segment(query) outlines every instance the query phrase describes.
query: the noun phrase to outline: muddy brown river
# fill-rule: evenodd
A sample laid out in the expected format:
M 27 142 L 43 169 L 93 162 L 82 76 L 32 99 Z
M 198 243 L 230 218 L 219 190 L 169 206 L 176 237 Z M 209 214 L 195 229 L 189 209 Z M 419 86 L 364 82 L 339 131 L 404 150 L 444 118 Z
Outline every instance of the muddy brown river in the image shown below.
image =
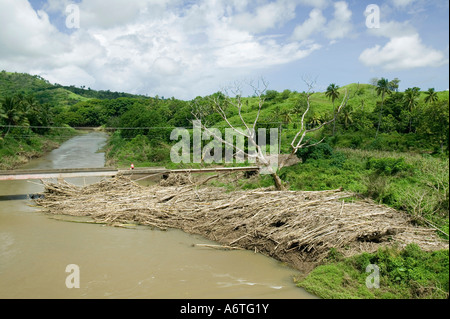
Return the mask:
M 295 286 L 292 278 L 297 271 L 273 259 L 248 251 L 224 251 L 198 247 L 193 244 L 216 244 L 199 236 L 188 235 L 178 230 L 161 231 L 143 227 L 129 229 L 57 220 L 32 206 L 32 201 L 15 195 L 40 193 L 44 190 L 38 181 L 0 181 L 0 298 L 168 298 L 175 299 L 198 298 L 241 298 L 306 299 L 315 297 Z M 91 132 L 73 138 L 42 158 L 33 160 L 22 168 L 32 169 L 104 167 L 104 154 L 97 151 L 105 144 L 107 136 L 103 133 Z M 66 281 L 74 272 L 66 272 L 66 266 L 75 264 L 79 270 L 79 288 L 68 288 Z M 95 182 L 98 178 L 74 178 L 66 181 L 79 185 Z

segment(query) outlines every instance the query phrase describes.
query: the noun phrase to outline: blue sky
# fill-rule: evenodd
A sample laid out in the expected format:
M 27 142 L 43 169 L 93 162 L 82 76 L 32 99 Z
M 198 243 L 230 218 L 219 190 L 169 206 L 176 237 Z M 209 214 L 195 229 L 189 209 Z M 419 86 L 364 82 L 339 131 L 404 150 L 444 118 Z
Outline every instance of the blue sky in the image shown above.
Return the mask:
M 367 83 L 374 77 L 400 78 L 400 90 L 415 86 L 425 89 L 447 90 L 449 86 L 449 1 L 424 0 L 344 1 L 318 0 L 205 0 L 201 1 L 163 0 L 0 0 L 0 69 L 41 75 L 53 83 L 90 87 L 98 89 L 189 99 L 213 93 L 237 81 L 248 82 L 263 77 L 269 84 L 269 89 L 281 91 L 285 89 L 300 91 L 307 90 L 302 78 L 316 79 L 314 90 L 322 92 L 331 82 L 342 86 L 356 82 Z M 380 22 L 379 28 L 367 28 L 365 10 L 372 4 L 378 6 Z M 78 21 L 79 25 L 69 24 Z

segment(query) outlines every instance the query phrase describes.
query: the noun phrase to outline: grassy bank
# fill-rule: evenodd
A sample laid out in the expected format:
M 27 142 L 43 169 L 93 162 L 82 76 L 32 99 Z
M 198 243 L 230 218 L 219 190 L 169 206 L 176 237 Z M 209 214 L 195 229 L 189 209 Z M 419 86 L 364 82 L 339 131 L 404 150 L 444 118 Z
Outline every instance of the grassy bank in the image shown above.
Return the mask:
M 332 250 L 326 263 L 317 267 L 306 277 L 297 280 L 297 285 L 322 298 L 331 299 L 358 299 L 362 298 L 379 299 L 405 299 L 448 298 L 449 292 L 449 250 L 444 250 L 432 252 L 424 252 L 416 245 L 412 244 L 403 249 L 390 248 L 380 249 L 374 254 L 366 253 L 349 258 L 342 258 L 339 254 Z M 366 268 L 370 265 L 377 265 L 379 272 L 378 286 L 373 278 L 375 274 L 373 268 Z
M 106 162 L 106 166 L 119 167 L 129 167 L 132 162 L 136 167 L 169 166 L 170 164 L 170 148 L 172 147 L 163 143 L 151 142 L 146 136 L 139 135 L 133 138 L 125 139 L 121 137 L 118 133 L 113 133 L 110 138 L 105 148 Z
M 39 157 L 52 150 L 60 146 L 60 144 L 78 133 L 73 129 L 68 128 L 63 130 L 55 131 L 42 135 L 35 133 L 30 130 L 13 130 L 7 135 L 0 139 L 0 170 L 14 169 L 26 163 L 32 159 Z

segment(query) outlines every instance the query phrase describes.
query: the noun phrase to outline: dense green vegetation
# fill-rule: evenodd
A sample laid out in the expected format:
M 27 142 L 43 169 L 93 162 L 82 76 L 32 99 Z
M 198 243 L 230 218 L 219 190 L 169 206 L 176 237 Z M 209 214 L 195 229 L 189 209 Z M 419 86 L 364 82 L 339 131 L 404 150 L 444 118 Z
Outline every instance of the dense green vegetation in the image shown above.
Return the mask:
M 171 131 L 148 127 L 177 125 L 186 126 L 189 122 L 182 112 L 175 113 L 178 107 L 177 103 L 187 103 L 173 99 L 168 100 L 108 91 L 99 91 L 71 86 L 67 87 L 51 84 L 41 77 L 24 74 L 1 71 L 0 79 L 0 167 L 4 169 L 14 167 L 57 146 L 61 142 L 75 134 L 71 127 L 97 127 L 101 126 L 112 127 L 114 132 L 118 128 L 127 127 L 114 133 L 125 141 L 129 141 L 135 137 L 142 136 L 154 147 L 167 140 Z M 136 127 L 146 127 L 141 130 L 128 129 Z
M 193 117 L 191 113 L 193 109 L 201 109 L 202 121 L 210 126 L 224 127 L 228 126 L 212 106 L 211 97 L 223 97 L 223 93 L 217 93 L 210 96 L 196 98 L 191 101 L 183 101 L 175 99 L 152 98 L 121 93 L 55 85 L 38 76 L 1 71 L 0 76 L 1 124 L 6 125 L 52 126 L 93 127 L 103 126 L 111 128 L 115 135 L 110 144 L 111 154 L 110 159 L 121 166 L 132 160 L 138 165 L 142 162 L 149 162 L 154 160 L 141 155 L 135 158 L 130 154 L 125 155 L 114 146 L 120 143 L 121 149 L 133 146 L 137 142 L 132 140 L 139 136 L 139 142 L 153 149 L 161 147 L 164 156 L 158 156 L 160 162 L 170 162 L 167 146 L 170 142 L 168 133 L 174 127 L 190 127 Z M 377 85 L 363 84 L 352 84 L 341 87 L 335 84 L 329 85 L 327 92 L 317 92 L 311 95 L 311 108 L 306 117 L 306 122 L 309 127 L 314 127 L 333 116 L 336 106 L 341 102 L 345 90 L 349 91 L 350 98 L 335 124 L 322 129 L 315 137 L 330 136 L 328 143 L 332 148 L 350 148 L 354 149 L 411 152 L 448 156 L 449 145 L 448 92 L 436 92 L 432 89 L 423 92 L 418 88 L 411 88 L 397 93 L 399 79 L 390 82 L 382 78 Z M 297 131 L 299 120 L 306 108 L 306 93 L 286 90 L 282 92 L 268 90 L 263 94 L 264 102 L 259 121 L 259 127 L 278 127 L 282 133 L 282 152 L 289 152 L 289 143 Z M 243 118 L 250 121 L 256 116 L 259 100 L 257 96 L 244 98 Z M 225 111 L 231 123 L 240 123 L 236 108 L 229 106 Z M 20 110 L 13 116 L 15 104 L 27 107 L 31 104 L 20 102 L 30 99 L 32 107 Z M 27 113 L 28 124 L 23 116 L 17 115 Z M 19 103 L 9 103 L 12 99 Z
M 45 79 L 37 75 L 32 75 L 21 73 L 15 73 L 3 71 L 0 72 L 0 97 L 7 97 L 19 94 L 26 96 L 28 95 L 32 95 L 41 103 L 51 103 L 53 107 L 67 106 L 76 104 L 81 101 L 86 101 L 90 99 L 115 99 L 120 97 L 139 98 L 146 98 L 143 96 L 135 95 L 121 92 L 101 91 L 92 90 L 84 87 L 78 88 L 74 86 L 63 86 L 59 84 L 52 84 Z
M 313 128 L 332 118 L 347 91 L 349 95 L 348 103 L 339 115 L 336 122 L 315 132 L 310 137 L 310 145 L 324 138 L 324 142 L 313 147 L 300 149 L 297 154 L 302 163 L 281 169 L 279 175 L 290 190 L 319 190 L 341 188 L 409 213 L 416 223 L 435 228 L 442 238 L 448 238 L 449 226 L 449 91 L 437 92 L 433 89 L 408 88 L 403 92 L 398 91 L 399 79 L 389 80 L 381 78 L 369 84 L 330 85 L 325 92 L 315 92 L 310 97 L 311 110 L 305 116 L 306 126 Z M 174 127 L 192 128 L 193 111 L 210 127 L 215 126 L 222 130 L 228 126 L 213 106 L 212 97 L 223 104 L 225 113 L 230 122 L 238 126 L 242 125 L 238 112 L 222 92 L 188 101 L 169 98 L 149 97 L 51 84 L 41 77 L 2 71 L 0 75 L 0 169 L 11 168 L 55 146 L 75 133 L 71 127 L 104 127 L 111 135 L 106 149 L 109 166 L 128 167 L 132 162 L 136 167 L 153 166 L 179 167 L 170 160 L 170 148 L 176 141 L 170 141 L 170 133 Z M 316 269 L 301 285 L 323 297 L 374 297 L 378 298 L 397 297 L 441 297 L 448 293 L 448 252 L 427 253 L 410 246 L 407 250 L 388 250 L 349 259 L 330 259 L 329 263 Z M 277 128 L 281 134 L 281 153 L 290 153 L 289 144 L 298 130 L 300 120 L 307 107 L 307 93 L 287 90 L 280 92 L 268 90 L 260 97 L 264 100 L 257 127 Z M 360 283 L 365 275 L 358 258 L 368 259 L 386 265 L 384 277 L 386 290 L 368 291 Z M 254 122 L 261 99 L 256 95 L 242 98 L 242 117 L 248 122 Z M 251 188 L 272 186 L 273 182 L 270 176 L 261 176 L 257 179 L 242 180 L 231 187 Z M 403 265 L 410 277 L 395 276 L 390 263 Z M 447 273 L 447 284 L 426 270 L 434 261 L 438 276 Z M 319 291 L 314 287 L 320 278 L 330 281 L 330 286 Z M 413 265 L 411 256 L 422 262 Z M 201 166 L 206 164 L 180 164 L 186 166 Z M 447 264 L 442 260 L 446 253 Z
M 316 295 L 329 299 L 352 299 L 369 298 L 392 299 L 433 298 L 447 298 L 449 289 L 449 250 L 436 251 L 431 253 L 424 252 L 417 245 L 411 244 L 404 249 L 392 248 L 382 248 L 374 253 L 366 253 L 348 258 L 344 258 L 334 250 L 330 250 L 330 256 L 325 264 L 317 267 L 306 277 L 298 280 L 297 285 Z M 367 265 L 377 265 L 379 269 L 379 287 L 373 287 L 371 281 L 366 285 L 367 278 L 371 275 L 373 271 L 367 271 Z
M 86 100 L 86 98 L 73 93 L 65 89 L 61 86 L 53 85 L 43 78 L 37 75 L 33 76 L 27 74 L 2 71 L 0 74 L 0 97 L 5 98 L 5 97 L 22 96 L 33 96 L 39 103 L 44 104 L 48 103 L 54 108 L 58 109 L 63 106 L 75 104 L 80 101 Z
M 55 88 L 45 80 L 37 76 L 32 76 L 25 74 L 2 72 L 0 74 L 0 169 L 10 169 L 27 162 L 31 158 L 39 156 L 56 147 L 64 140 L 74 135 L 75 131 L 63 121 L 57 121 L 56 115 L 60 107 L 67 102 L 67 98 L 73 98 L 80 101 L 76 96 L 70 97 L 72 93 L 68 93 Z M 60 127 L 55 129 L 52 127 Z

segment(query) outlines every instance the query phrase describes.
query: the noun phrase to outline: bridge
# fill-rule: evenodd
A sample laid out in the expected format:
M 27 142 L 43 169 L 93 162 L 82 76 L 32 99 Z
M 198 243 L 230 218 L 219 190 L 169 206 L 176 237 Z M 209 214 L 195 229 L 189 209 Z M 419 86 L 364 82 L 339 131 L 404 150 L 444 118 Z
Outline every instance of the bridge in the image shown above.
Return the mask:
M 127 176 L 142 175 L 169 174 L 176 173 L 200 173 L 223 172 L 254 171 L 258 171 L 260 167 L 252 166 L 248 166 L 244 167 L 218 167 L 194 169 L 167 169 L 163 167 L 156 167 L 136 168 L 132 170 L 128 169 L 126 170 L 114 168 L 78 168 L 62 169 L 10 170 L 6 170 L 0 171 L 0 181 L 20 180 L 43 179 L 59 179 L 79 177 L 110 177 L 118 175 L 129 175 Z

